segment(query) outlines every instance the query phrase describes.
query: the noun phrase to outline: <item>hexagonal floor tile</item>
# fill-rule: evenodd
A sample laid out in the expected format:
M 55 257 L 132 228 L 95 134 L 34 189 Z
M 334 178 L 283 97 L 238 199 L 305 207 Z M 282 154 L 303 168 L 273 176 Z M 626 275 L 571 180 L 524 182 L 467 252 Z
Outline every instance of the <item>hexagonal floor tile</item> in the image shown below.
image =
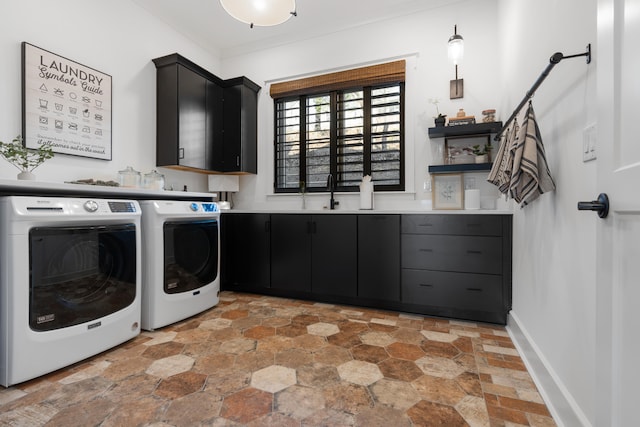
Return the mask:
M 391 380 L 384 378 L 372 385 L 371 390 L 377 401 L 396 409 L 404 411 L 420 401 L 421 399 L 417 392 L 411 385 L 406 382 L 402 381 Z
M 271 393 L 275 393 L 284 389 L 296 383 L 296 373 L 294 369 L 284 367 L 277 365 L 273 365 L 252 373 L 251 386 L 257 389 L 267 391 Z
M 378 346 L 385 347 L 391 344 L 397 340 L 388 334 L 384 332 L 367 332 L 360 335 L 361 341 L 365 344 Z
M 367 362 L 356 360 L 352 360 L 337 367 L 340 377 L 344 380 L 360 385 L 367 386 L 383 378 L 383 375 L 377 365 Z
M 337 325 L 328 323 L 318 322 L 320 323 L 315 323 L 307 326 L 307 330 L 309 334 L 314 335 L 326 337 L 339 333 L 340 331 Z
M 273 403 L 273 394 L 253 388 L 247 388 L 229 396 L 224 399 L 220 414 L 222 417 L 244 424 L 248 423 L 252 420 L 265 415 L 271 412 Z
M 454 361 L 450 359 L 439 357 L 426 356 L 415 361 L 415 364 L 426 374 L 431 375 L 436 377 L 452 379 L 463 373 L 464 369 Z
M 175 355 L 169 357 L 157 360 L 150 365 L 146 372 L 147 374 L 163 378 L 167 378 L 173 375 L 188 371 L 191 369 L 195 361 L 192 357 L 181 355 Z

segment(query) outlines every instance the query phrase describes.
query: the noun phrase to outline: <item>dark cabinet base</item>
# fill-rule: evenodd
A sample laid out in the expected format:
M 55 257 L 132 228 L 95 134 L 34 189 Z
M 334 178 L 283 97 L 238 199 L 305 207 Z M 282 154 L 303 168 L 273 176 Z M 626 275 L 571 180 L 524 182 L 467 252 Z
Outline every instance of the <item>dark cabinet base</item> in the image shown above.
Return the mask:
M 229 261 L 229 276 L 222 272 L 222 289 L 340 304 L 391 310 L 424 315 L 501 324 L 505 324 L 511 305 L 511 217 L 507 215 L 461 215 L 449 214 L 409 215 L 350 215 L 260 214 L 271 219 L 262 218 L 260 224 L 270 223 L 270 253 L 261 256 L 270 260 L 270 276 L 246 281 L 243 286 L 229 280 L 234 270 L 241 267 Z M 238 214 L 224 214 L 222 222 L 223 234 L 229 239 L 234 239 L 225 229 L 225 223 L 252 234 L 246 222 L 244 226 L 224 219 Z M 229 243 L 238 255 L 240 248 L 253 240 L 245 233 L 237 232 L 243 243 Z M 251 269 L 254 262 L 244 256 L 241 268 Z

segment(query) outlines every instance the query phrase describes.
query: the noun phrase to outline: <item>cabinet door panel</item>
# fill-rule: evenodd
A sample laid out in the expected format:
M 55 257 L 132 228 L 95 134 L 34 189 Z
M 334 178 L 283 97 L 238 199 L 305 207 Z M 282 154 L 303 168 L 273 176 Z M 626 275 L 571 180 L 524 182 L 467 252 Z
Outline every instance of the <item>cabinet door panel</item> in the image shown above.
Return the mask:
M 358 297 L 392 301 L 400 301 L 400 215 L 380 215 L 368 214 L 358 216 Z
M 222 282 L 225 289 L 239 289 L 268 288 L 270 284 L 270 251 L 269 214 L 224 214 L 221 219 L 222 241 L 223 248 L 221 252 L 222 264 Z
M 353 215 L 328 215 L 314 215 L 312 225 L 312 290 L 313 294 L 319 294 L 356 297 L 357 291 L 357 217 Z
M 435 234 L 439 235 L 502 236 L 502 217 L 497 215 L 465 215 L 449 214 L 444 215 L 436 214 L 427 214 L 423 215 L 415 214 L 402 216 L 402 233 L 419 234 Z
M 207 121 L 206 102 L 207 82 L 205 78 L 179 65 L 178 70 L 178 83 L 179 145 L 179 165 L 202 169 L 206 168 L 205 158 L 206 144 L 206 129 Z
M 402 238 L 402 268 L 408 268 L 447 271 L 468 272 L 494 274 L 502 274 L 502 237 L 478 237 L 404 234 Z
M 275 289 L 311 292 L 311 233 L 311 215 L 281 214 L 272 214 L 271 219 L 271 287 Z
M 207 134 L 206 138 L 207 142 L 205 151 L 207 169 L 222 171 L 216 163 L 223 157 L 223 129 L 224 125 L 223 110 L 223 87 L 214 82 L 208 81 L 207 86 L 206 105 L 207 103 Z
M 502 293 L 502 276 L 461 273 L 457 273 L 423 270 L 404 269 L 402 273 L 402 301 L 406 303 L 440 307 L 445 307 L 463 310 L 472 310 L 494 312 L 504 311 Z

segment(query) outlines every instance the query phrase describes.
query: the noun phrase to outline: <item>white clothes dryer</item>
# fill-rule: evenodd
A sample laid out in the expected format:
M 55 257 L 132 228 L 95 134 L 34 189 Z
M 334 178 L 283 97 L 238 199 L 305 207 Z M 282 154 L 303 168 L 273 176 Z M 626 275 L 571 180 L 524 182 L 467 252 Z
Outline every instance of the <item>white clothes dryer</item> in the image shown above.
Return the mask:
M 0 340 L 0 384 L 7 386 L 31 379 L 69 365 L 104 351 L 137 336 L 140 332 L 141 300 L 141 266 L 140 243 L 141 211 L 137 201 L 75 198 L 8 196 L 0 198 Z
M 141 328 L 151 331 L 190 317 L 218 304 L 220 284 L 219 274 L 220 270 L 220 230 L 219 225 L 220 213 L 216 202 L 169 201 L 165 200 L 139 201 L 142 209 L 143 251 L 142 257 L 143 263 L 142 308 Z

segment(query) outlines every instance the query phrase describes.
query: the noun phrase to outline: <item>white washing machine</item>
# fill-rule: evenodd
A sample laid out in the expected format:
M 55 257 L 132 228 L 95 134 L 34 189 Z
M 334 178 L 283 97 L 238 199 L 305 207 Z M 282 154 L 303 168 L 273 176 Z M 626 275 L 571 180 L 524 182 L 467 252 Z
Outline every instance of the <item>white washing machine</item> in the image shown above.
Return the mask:
M 0 384 L 7 386 L 25 381 L 53 371 L 99 353 L 137 336 L 140 332 L 141 300 L 141 266 L 140 241 L 141 213 L 138 201 L 73 198 L 8 196 L 0 198 L 0 370 Z
M 217 304 L 220 285 L 220 258 L 219 254 L 220 246 L 219 210 L 216 202 L 203 202 L 152 200 L 154 201 L 139 201 L 142 209 L 143 253 L 142 318 L 141 327 L 146 330 L 154 330 L 197 314 Z

